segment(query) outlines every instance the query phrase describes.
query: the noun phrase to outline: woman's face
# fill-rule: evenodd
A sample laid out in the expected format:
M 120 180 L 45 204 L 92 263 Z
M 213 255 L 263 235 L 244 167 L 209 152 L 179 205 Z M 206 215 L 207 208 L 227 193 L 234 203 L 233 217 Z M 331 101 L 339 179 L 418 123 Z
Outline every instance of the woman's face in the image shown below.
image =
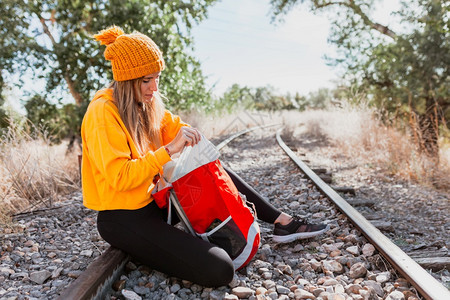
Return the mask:
M 144 76 L 141 84 L 141 88 L 142 102 L 145 103 L 150 103 L 153 97 L 154 92 L 158 91 L 158 87 L 160 74 L 162 72 L 157 72 Z

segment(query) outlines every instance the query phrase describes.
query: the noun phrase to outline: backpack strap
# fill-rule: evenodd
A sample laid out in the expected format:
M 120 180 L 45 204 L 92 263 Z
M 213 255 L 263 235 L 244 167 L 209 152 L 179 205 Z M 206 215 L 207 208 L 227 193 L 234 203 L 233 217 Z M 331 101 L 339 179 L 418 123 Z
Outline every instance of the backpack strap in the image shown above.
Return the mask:
M 194 236 L 197 236 L 190 222 L 181 205 L 173 189 L 170 190 L 169 200 L 169 207 L 171 206 L 170 204 L 174 204 L 173 205 L 178 216 L 178 217 L 186 230 Z

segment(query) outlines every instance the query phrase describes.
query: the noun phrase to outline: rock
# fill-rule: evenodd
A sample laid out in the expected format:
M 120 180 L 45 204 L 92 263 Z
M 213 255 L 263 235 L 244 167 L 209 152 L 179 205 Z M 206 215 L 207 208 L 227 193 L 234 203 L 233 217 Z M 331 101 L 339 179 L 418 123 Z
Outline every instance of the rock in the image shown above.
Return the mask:
M 255 292 L 256 295 L 264 295 L 267 291 L 267 289 L 263 287 L 258 287 Z
M 325 281 L 332 278 L 333 277 L 327 276 L 323 276 L 325 277 L 321 277 L 317 280 L 317 284 L 319 285 L 322 285 Z
M 345 243 L 339 242 L 341 243 L 327 244 L 323 244 L 322 246 L 325 252 L 330 253 L 334 251 L 338 251 L 343 245 Z
M 294 292 L 297 288 L 298 290 L 299 286 L 295 284 L 293 286 L 292 284 L 289 288 L 291 292 Z
M 28 247 L 32 247 L 34 244 L 35 243 L 31 240 L 27 240 L 24 244 L 24 246 Z
M 27 278 L 29 277 L 28 273 L 24 272 L 17 272 L 19 273 L 15 273 L 10 275 L 10 279 L 14 280 L 18 278 Z
M 239 298 L 235 295 L 226 293 L 223 299 L 224 300 L 238 300 Z
M 288 265 L 280 265 L 282 266 L 278 266 L 278 268 L 283 274 L 292 275 L 293 273 L 292 268 Z
M 170 294 L 169 294 L 165 300 L 177 300 L 180 298 L 176 296 L 176 295 L 172 293 Z
M 359 290 L 363 289 L 362 288 L 362 286 L 358 284 L 351 284 L 345 287 L 345 291 L 350 294 L 351 293 L 355 294 L 359 294 Z
M 93 253 L 93 251 L 91 250 L 85 250 L 81 251 L 80 255 L 88 257 L 91 257 Z
M 130 272 L 136 270 L 137 268 L 137 267 L 132 261 L 128 261 L 126 265 L 125 264 L 125 268 L 126 272 Z
M 60 276 L 60 275 L 63 270 L 63 269 L 61 266 L 60 268 L 56 268 L 52 273 L 52 275 L 51 275 L 53 279 L 54 279 Z
M 409 286 L 409 282 L 404 278 L 398 278 L 394 284 L 394 285 L 396 288 L 401 287 L 408 288 Z
M 268 298 L 274 300 L 278 299 L 278 295 L 274 290 L 272 293 L 271 291 L 268 295 Z
M 381 284 L 375 281 L 371 280 L 366 280 L 368 281 L 364 281 L 363 284 L 368 287 L 370 287 L 375 291 L 378 296 L 383 297 L 385 293 L 384 292 L 382 287 Z
M 346 299 L 345 295 L 337 293 L 329 293 L 328 297 L 326 298 L 329 300 L 346 300 Z
M 202 290 L 201 297 L 202 298 L 208 298 L 210 293 L 211 293 L 213 289 L 211 288 L 205 288 Z
M 402 291 L 402 292 L 404 295 L 405 299 L 411 300 L 416 299 L 417 299 L 417 295 L 413 292 L 410 290 L 405 290 L 407 291 Z
M 310 263 L 311 267 L 314 271 L 319 272 L 322 270 L 322 266 L 321 262 L 319 262 L 315 259 L 311 260 Z
M 124 297 L 128 300 L 142 300 L 142 297 L 141 297 L 133 291 L 125 289 L 124 288 L 121 292 Z
M 338 281 L 332 278 L 330 279 L 328 279 L 324 281 L 322 285 L 325 286 L 333 286 L 338 284 Z
M 354 244 L 358 242 L 359 239 L 358 238 L 355 234 L 351 234 L 347 235 L 344 239 L 344 240 L 346 243 L 350 243 Z
M 170 288 L 171 293 L 177 293 L 181 288 L 181 287 L 178 283 L 174 283 L 176 284 L 173 284 Z
M 274 288 L 276 285 L 274 281 L 270 280 L 264 280 L 266 281 L 262 281 L 264 282 L 262 283 L 265 288 L 268 289 Z
M 292 251 L 295 252 L 299 252 L 303 250 L 304 250 L 304 246 L 300 244 L 296 244 Z
M 311 293 L 302 289 L 296 289 L 294 293 L 295 300 L 306 299 L 316 299 L 316 296 L 315 296 Z
M 337 294 L 341 294 L 345 293 L 345 289 L 344 288 L 341 284 L 337 284 L 334 288 L 334 292 Z
M 237 287 L 232 289 L 232 294 L 236 295 L 237 297 L 241 299 L 244 298 L 248 298 L 254 294 L 254 292 L 252 289 L 245 287 Z
M 30 280 L 38 284 L 42 284 L 53 274 L 47 270 L 42 270 L 40 271 L 32 272 L 30 275 Z
M 151 269 L 151 268 L 145 265 L 142 265 L 138 267 L 139 272 L 144 275 L 148 276 L 150 275 L 152 270 Z
M 398 291 L 394 291 L 390 293 L 386 298 L 386 300 L 405 300 L 404 294 L 402 292 Z
M 272 250 L 269 244 L 264 244 L 259 251 L 260 258 L 263 260 L 267 261 L 268 259 L 272 254 Z
M 347 248 L 346 247 L 346 251 L 356 256 L 359 255 L 359 250 L 358 246 L 352 246 Z
M 362 254 L 365 256 L 371 256 L 373 255 L 375 251 L 375 247 L 372 244 L 368 243 L 364 245 L 362 249 Z
M 221 300 L 225 298 L 225 291 L 215 290 L 213 290 L 209 295 L 209 300 Z
M 379 283 L 384 283 L 390 280 L 390 276 L 391 277 L 389 272 L 382 272 L 384 273 L 379 273 L 376 277 L 376 281 Z
M 290 293 L 291 291 L 290 289 L 286 287 L 281 285 L 277 285 L 276 288 L 277 293 L 279 294 L 286 295 Z
M 14 274 L 15 272 L 14 270 L 6 267 L 0 267 L 0 273 L 4 273 L 10 275 Z
M 335 250 L 331 252 L 330 252 L 329 256 L 331 257 L 335 257 L 340 255 L 342 254 L 341 250 Z
M 326 299 L 328 300 L 331 294 L 332 293 L 328 292 L 325 291 L 323 292 L 321 294 L 320 293 L 318 297 L 320 298 L 318 299 Z
M 118 291 L 120 291 L 124 289 L 125 288 L 126 280 L 118 280 L 114 282 L 112 286 L 113 290 Z
M 351 278 L 355 278 L 364 277 L 366 274 L 367 270 L 364 264 L 365 263 L 355 263 L 355 264 L 351 266 L 350 270 L 349 275 Z
M 289 208 L 292 210 L 298 209 L 300 205 L 301 204 L 297 201 L 293 201 L 295 202 L 291 202 L 289 205 Z
M 326 291 L 322 288 L 316 288 L 311 292 L 315 295 L 313 296 L 319 297 L 320 294 Z
M 150 289 L 148 287 L 136 285 L 134 286 L 133 287 L 133 291 L 140 295 L 144 295 L 150 293 Z
M 238 274 L 234 274 L 233 279 L 228 285 L 231 289 L 232 288 L 239 286 L 240 280 L 238 276 L 236 275 Z
M 79 277 L 82 273 L 82 271 L 78 270 L 73 270 L 69 272 L 68 272 L 67 276 L 71 278 L 75 278 L 75 279 Z
M 378 297 L 374 291 L 375 290 L 368 288 L 370 289 L 364 289 L 360 290 L 360 295 L 364 298 L 362 299 L 373 300 L 378 300 Z
M 322 269 L 325 271 L 327 271 L 338 274 L 342 274 L 345 270 L 343 266 L 338 262 L 333 260 L 328 260 L 330 261 L 322 261 Z
M 202 287 L 201 286 L 197 284 L 193 284 L 190 288 L 192 292 L 196 293 L 201 291 L 202 289 Z

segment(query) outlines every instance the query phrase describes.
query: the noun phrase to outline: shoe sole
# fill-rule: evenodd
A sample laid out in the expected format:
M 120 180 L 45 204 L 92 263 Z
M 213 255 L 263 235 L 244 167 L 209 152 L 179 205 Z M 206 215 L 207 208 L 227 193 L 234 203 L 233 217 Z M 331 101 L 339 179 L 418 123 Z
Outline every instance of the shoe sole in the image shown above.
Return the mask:
M 275 234 L 272 238 L 273 241 L 277 243 L 288 243 L 297 240 L 301 239 L 305 239 L 313 237 L 324 233 L 330 229 L 330 225 L 326 225 L 328 226 L 320 231 L 308 232 L 297 233 L 284 236 L 275 236 Z

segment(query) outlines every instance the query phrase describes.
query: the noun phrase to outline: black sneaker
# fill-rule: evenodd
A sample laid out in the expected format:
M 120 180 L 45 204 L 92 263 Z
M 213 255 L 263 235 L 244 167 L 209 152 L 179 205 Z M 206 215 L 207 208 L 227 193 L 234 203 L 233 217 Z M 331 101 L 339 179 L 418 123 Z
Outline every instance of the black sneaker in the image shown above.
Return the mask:
M 307 221 L 299 219 L 298 217 L 294 217 L 292 221 L 286 225 L 282 225 L 277 222 L 274 227 L 273 241 L 280 243 L 286 243 L 291 242 L 298 239 L 304 239 L 313 237 L 321 234 L 329 230 L 329 225 L 323 224 L 309 224 Z

